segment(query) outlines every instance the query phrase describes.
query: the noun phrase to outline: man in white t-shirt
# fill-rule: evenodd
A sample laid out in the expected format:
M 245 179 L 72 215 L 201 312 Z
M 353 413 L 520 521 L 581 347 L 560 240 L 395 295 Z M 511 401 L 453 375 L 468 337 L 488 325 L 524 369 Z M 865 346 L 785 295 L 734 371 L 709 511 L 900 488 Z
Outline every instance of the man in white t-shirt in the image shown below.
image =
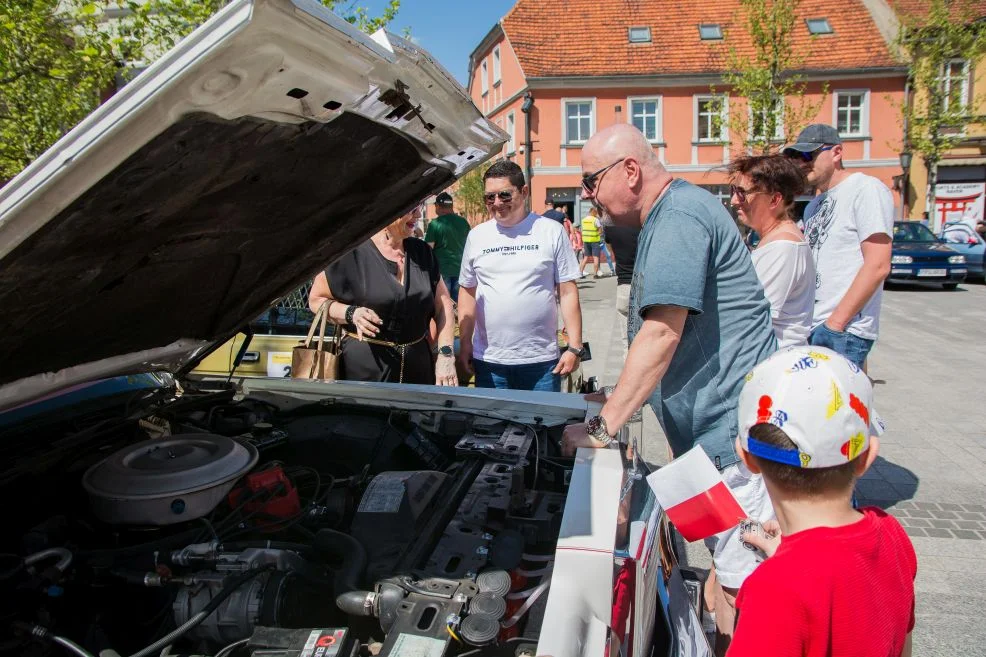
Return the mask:
M 845 169 L 843 163 L 843 146 L 837 130 L 830 125 L 816 124 L 805 127 L 794 144 L 784 149 L 784 154 L 801 162 L 809 184 L 821 192 L 807 207 L 804 214 L 804 234 L 810 245 L 815 262 L 816 288 L 810 344 L 829 347 L 861 367 L 878 336 L 883 281 L 890 272 L 893 222 L 893 201 L 891 191 L 877 178 Z
M 552 391 L 560 391 L 560 378 L 576 369 L 583 354 L 579 293 L 575 282 L 579 277 L 579 268 L 563 226 L 555 221 L 525 210 L 529 192 L 519 165 L 505 160 L 494 163 L 484 174 L 485 202 L 493 219 L 474 228 L 468 236 L 463 254 L 459 282 L 460 367 L 475 374 L 476 387 Z M 557 336 L 559 305 L 568 335 L 569 348 L 559 355 Z

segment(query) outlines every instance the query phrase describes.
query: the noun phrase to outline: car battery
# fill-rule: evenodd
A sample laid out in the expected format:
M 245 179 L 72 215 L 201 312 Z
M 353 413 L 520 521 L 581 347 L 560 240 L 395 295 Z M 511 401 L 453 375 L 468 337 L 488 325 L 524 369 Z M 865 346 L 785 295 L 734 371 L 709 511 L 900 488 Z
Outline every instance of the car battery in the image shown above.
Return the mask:
M 245 652 L 253 657 L 354 657 L 358 651 L 358 642 L 352 639 L 348 628 L 327 628 L 287 629 L 267 627 L 257 627 L 245 647 Z

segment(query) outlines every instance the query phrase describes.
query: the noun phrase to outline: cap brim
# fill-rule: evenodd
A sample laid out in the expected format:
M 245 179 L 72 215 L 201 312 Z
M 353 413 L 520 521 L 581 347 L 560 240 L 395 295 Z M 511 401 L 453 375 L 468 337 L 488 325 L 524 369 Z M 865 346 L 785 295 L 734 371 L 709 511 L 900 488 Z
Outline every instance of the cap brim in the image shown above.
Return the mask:
M 789 151 L 796 151 L 802 153 L 809 153 L 821 148 L 824 144 L 804 143 L 795 143 L 784 148 L 783 151 L 785 154 Z

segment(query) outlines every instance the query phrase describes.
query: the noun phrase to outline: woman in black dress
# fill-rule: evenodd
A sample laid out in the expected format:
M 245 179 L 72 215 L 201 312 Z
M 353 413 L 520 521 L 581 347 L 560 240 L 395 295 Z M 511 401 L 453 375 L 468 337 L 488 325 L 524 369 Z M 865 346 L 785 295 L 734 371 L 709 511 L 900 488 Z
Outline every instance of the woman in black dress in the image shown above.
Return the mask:
M 327 302 L 329 318 L 344 328 L 339 379 L 349 380 L 449 385 L 458 385 L 453 349 L 454 327 L 452 301 L 440 274 L 437 260 L 428 244 L 410 236 L 421 213 L 419 208 L 397 220 L 327 268 L 314 279 L 309 301 L 313 312 Z M 437 324 L 438 360 L 433 360 L 428 335 L 432 318 Z

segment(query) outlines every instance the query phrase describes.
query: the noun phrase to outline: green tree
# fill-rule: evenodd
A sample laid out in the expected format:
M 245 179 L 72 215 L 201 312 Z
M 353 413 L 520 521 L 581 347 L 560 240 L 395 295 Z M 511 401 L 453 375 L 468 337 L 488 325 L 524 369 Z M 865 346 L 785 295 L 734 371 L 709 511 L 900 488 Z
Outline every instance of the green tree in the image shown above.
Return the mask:
M 486 208 L 484 197 L 485 191 L 483 176 L 492 163 L 488 161 L 479 167 L 469 172 L 460 179 L 454 192 L 458 207 L 464 216 L 472 220 L 476 218 L 485 216 Z
M 904 147 L 920 155 L 928 171 L 928 204 L 933 210 L 939 163 L 945 154 L 966 139 L 966 128 L 972 124 L 984 122 L 984 117 L 975 114 L 985 101 L 982 95 L 971 97 L 969 90 L 972 85 L 969 72 L 986 54 L 986 25 L 979 20 L 981 3 L 970 0 L 931 0 L 924 15 L 902 15 L 896 45 L 902 57 L 909 62 L 908 79 L 911 92 L 901 106 L 905 140 Z
M 92 111 L 135 70 L 142 68 L 164 53 L 222 7 L 228 0 L 7 0 L 0 4 L 0 183 L 10 179 Z M 372 16 L 354 0 L 321 0 L 323 4 L 365 32 L 373 32 L 395 19 L 401 0 L 390 0 L 379 16 Z
M 735 95 L 747 101 L 729 109 L 721 108 L 722 123 L 729 127 L 731 133 L 741 136 L 744 146 L 758 153 L 768 153 L 774 150 L 784 135 L 795 134 L 818 114 L 828 87 L 823 87 L 822 97 L 813 103 L 806 97 L 807 85 L 803 76 L 795 72 L 803 69 L 811 52 L 794 48 L 794 31 L 798 24 L 799 0 L 741 0 L 744 16 L 743 25 L 752 42 L 752 50 L 731 45 L 726 53 L 727 71 L 722 78 Z

